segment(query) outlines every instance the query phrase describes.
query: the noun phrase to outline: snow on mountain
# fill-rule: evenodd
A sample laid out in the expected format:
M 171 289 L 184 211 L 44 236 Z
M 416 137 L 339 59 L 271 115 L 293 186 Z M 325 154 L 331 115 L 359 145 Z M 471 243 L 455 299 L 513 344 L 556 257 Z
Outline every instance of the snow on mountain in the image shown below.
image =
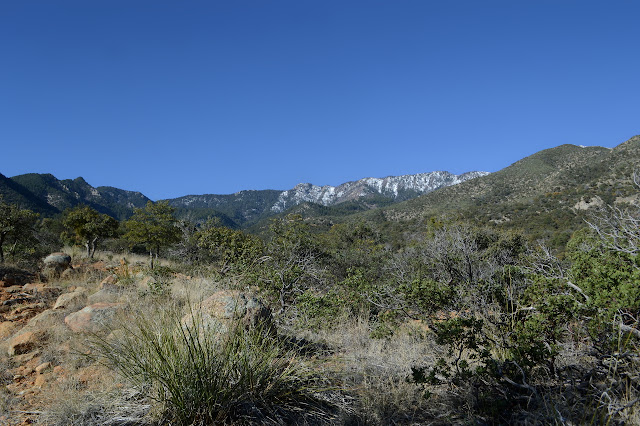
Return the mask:
M 470 179 L 487 175 L 487 172 L 468 172 L 460 175 L 456 175 L 445 171 L 436 171 L 412 175 L 391 176 L 384 178 L 366 178 L 342 184 L 336 187 L 327 185 L 319 186 L 307 183 L 298 184 L 293 189 L 281 192 L 275 204 L 271 208 L 271 212 L 278 213 L 304 202 L 311 202 L 328 206 L 370 195 L 378 194 L 396 199 L 407 198 L 424 194 L 443 187 L 457 184 Z

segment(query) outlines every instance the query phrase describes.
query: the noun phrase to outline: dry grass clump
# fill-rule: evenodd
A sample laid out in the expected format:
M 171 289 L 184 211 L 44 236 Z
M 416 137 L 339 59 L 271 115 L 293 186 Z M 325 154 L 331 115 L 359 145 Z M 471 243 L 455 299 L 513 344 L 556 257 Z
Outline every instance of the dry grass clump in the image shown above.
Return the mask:
M 70 376 L 61 381 L 57 386 L 57 392 L 50 392 L 46 403 L 46 408 L 39 417 L 39 422 L 46 425 L 59 426 L 75 425 L 79 426 L 130 425 L 138 425 L 149 424 L 147 418 L 151 408 L 150 402 L 138 389 L 123 386 L 112 379 L 108 374 L 98 378 L 91 388 L 74 376 Z
M 441 404 L 428 396 L 423 388 L 408 382 L 412 365 L 418 365 L 433 361 L 443 350 L 426 338 L 424 333 L 407 328 L 387 338 L 381 339 L 371 337 L 371 326 L 365 318 L 348 320 L 325 329 L 301 332 L 298 337 L 321 343 L 329 348 L 334 364 L 330 374 L 343 383 L 343 390 L 349 395 L 348 404 L 343 405 L 343 417 L 340 423 L 364 425 L 411 424 L 432 423 L 442 412 L 437 410 Z

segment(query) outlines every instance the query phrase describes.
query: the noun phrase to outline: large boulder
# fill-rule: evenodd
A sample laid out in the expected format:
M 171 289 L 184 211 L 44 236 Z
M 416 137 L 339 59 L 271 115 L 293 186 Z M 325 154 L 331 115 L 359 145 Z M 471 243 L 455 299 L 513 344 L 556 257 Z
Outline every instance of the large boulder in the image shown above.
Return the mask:
M 193 312 L 184 316 L 182 322 L 186 324 L 192 324 L 195 317 L 200 319 L 204 327 L 221 332 L 225 332 L 233 325 L 240 324 L 247 328 L 261 327 L 273 331 L 274 327 L 271 311 L 263 302 L 254 295 L 236 290 L 223 290 L 215 293 L 193 308 Z
M 44 259 L 44 271 L 49 274 L 52 274 L 58 276 L 67 269 L 71 268 L 71 256 L 65 253 L 61 252 L 57 252 L 49 255 Z
M 83 332 L 96 333 L 108 326 L 125 307 L 125 303 L 95 303 L 84 308 L 65 317 L 64 322 L 73 332 Z

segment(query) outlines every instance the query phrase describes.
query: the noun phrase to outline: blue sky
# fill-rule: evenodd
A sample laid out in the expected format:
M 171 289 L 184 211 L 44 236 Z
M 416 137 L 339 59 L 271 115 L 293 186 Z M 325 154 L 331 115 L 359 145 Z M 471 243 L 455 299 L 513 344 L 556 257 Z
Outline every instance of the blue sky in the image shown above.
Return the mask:
M 633 0 L 591 1 L 580 0 L 462 1 L 392 0 L 190 1 L 137 0 L 47 1 L 0 1 L 0 173 L 9 176 L 30 172 L 51 173 L 61 179 L 83 176 L 93 186 L 107 185 L 141 192 L 153 199 L 208 193 L 230 193 L 245 189 L 288 189 L 300 182 L 335 185 L 351 180 L 442 170 L 458 173 L 473 170 L 496 171 L 534 152 L 566 143 L 613 147 L 640 132 L 640 36 L 637 30 L 640 2 Z

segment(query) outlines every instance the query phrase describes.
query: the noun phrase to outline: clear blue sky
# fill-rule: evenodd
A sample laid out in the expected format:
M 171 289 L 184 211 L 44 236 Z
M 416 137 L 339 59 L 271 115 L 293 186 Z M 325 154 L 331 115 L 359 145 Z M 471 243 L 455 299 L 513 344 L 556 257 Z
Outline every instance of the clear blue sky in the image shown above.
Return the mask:
M 0 1 L 0 173 L 9 176 L 30 172 L 51 173 L 61 179 L 83 176 L 93 186 L 108 185 L 142 192 L 153 199 L 208 193 L 230 193 L 245 189 L 288 189 L 300 182 L 336 185 L 349 180 L 443 170 L 459 173 L 471 170 L 496 171 L 536 151 L 566 143 L 612 147 L 640 132 L 640 0 L 503 0 L 389 0 L 193 1 L 137 0 L 20 1 Z

